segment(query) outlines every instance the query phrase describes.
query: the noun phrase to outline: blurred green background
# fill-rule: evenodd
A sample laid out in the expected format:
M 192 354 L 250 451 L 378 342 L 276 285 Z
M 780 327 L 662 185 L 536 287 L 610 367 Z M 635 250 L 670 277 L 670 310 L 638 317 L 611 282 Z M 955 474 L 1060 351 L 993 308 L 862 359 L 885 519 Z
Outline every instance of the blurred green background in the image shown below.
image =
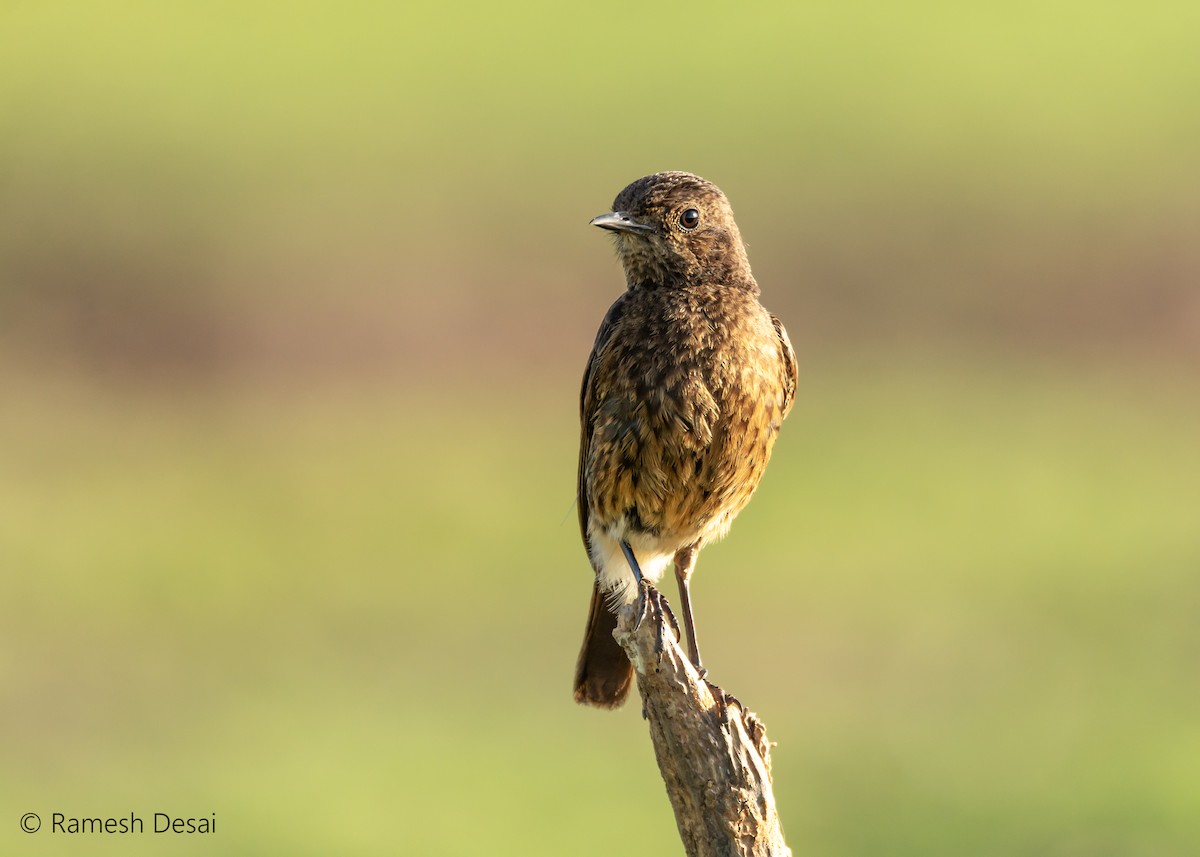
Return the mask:
M 573 510 L 578 377 L 600 318 L 623 284 L 607 239 L 586 226 L 630 179 L 661 169 L 690 169 L 718 182 L 732 199 L 767 305 L 785 320 L 802 361 L 802 391 L 759 494 L 723 544 L 704 552 L 694 594 L 711 674 L 762 716 L 774 741 L 776 792 L 789 843 L 798 855 L 1025 855 L 1173 857 L 1200 853 L 1200 621 L 1200 7 L 1193 3 L 729 4 L 33 3 L 0 6 L 0 853 L 9 854 L 682 854 L 637 705 L 613 714 L 575 708 L 569 685 L 591 585 Z M 48 830 L 52 814 L 217 816 L 216 834 L 70 837 Z M 20 815 L 42 813 L 41 833 L 21 833 Z

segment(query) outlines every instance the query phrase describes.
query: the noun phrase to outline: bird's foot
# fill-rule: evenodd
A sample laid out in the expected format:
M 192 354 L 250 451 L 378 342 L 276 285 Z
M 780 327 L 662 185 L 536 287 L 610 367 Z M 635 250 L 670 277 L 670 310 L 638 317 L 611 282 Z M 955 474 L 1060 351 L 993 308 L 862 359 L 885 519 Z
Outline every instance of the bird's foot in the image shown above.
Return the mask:
M 679 623 L 675 617 L 666 598 L 660 594 L 663 612 L 669 620 L 675 638 L 677 642 L 682 641 L 682 635 Z
M 654 596 L 661 597 L 645 579 L 639 579 L 637 583 L 638 593 L 634 601 L 634 611 L 636 618 L 632 631 L 638 631 L 649 613 L 655 609 Z
M 708 687 L 713 697 L 720 719 L 724 720 L 728 718 L 730 705 L 735 705 L 740 710 L 744 710 L 744 707 L 738 698 L 727 692 L 714 683 L 703 678 Z
M 648 617 L 654 622 L 656 627 L 668 625 L 677 643 L 682 639 L 680 627 L 671 609 L 667 598 L 657 589 L 647 582 L 643 581 L 639 595 L 640 605 L 637 609 L 638 620 L 637 627 Z M 665 634 L 658 633 L 655 640 L 654 649 L 655 654 L 661 657 L 664 651 L 665 641 Z

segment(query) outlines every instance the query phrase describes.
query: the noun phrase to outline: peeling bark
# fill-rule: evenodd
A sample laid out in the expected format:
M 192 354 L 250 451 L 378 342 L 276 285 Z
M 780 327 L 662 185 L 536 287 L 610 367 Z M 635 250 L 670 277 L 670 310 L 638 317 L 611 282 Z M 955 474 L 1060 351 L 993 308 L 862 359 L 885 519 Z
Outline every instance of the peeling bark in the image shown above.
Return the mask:
M 789 857 L 792 853 L 784 841 L 772 790 L 769 745 L 762 723 L 735 698 L 699 676 L 679 644 L 679 630 L 665 600 L 655 588 L 644 582 L 644 598 L 620 611 L 614 637 L 631 658 L 660 770 L 673 807 L 683 844 L 690 857 Z

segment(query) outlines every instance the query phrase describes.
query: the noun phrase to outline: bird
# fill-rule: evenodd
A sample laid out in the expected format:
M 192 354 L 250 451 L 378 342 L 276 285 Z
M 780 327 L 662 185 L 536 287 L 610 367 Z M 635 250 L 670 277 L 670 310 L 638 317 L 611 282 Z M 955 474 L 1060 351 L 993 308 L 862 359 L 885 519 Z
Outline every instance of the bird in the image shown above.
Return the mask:
M 638 178 L 617 195 L 610 211 L 591 219 L 591 225 L 611 233 L 627 285 L 603 318 L 584 372 L 580 397 L 581 442 L 578 461 L 577 504 L 581 533 L 594 575 L 591 603 L 574 679 L 574 698 L 579 704 L 615 709 L 627 699 L 634 669 L 613 635 L 618 609 L 639 599 L 644 581 L 656 582 L 673 561 L 691 663 L 705 677 L 697 642 L 689 585 L 700 549 L 726 535 L 735 516 L 746 506 L 762 478 L 783 421 L 793 406 L 798 380 L 797 359 L 783 324 L 759 303 L 759 291 L 728 198 L 714 183 L 685 171 L 665 171 Z

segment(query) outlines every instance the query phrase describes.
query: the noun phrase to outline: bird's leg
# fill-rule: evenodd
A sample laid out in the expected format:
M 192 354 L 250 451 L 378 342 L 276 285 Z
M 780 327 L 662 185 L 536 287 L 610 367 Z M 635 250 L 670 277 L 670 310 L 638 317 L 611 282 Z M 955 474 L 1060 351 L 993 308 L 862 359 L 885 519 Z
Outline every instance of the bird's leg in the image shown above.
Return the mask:
M 619 544 L 633 574 L 637 591 L 636 603 L 637 620 L 634 626 L 635 631 L 639 628 L 646 612 L 646 597 L 645 582 L 640 567 L 628 542 L 623 540 Z
M 689 657 L 702 679 L 708 674 L 701 663 L 689 593 L 689 581 L 695 565 L 698 544 L 692 544 L 676 553 L 674 560 L 675 572 L 679 586 Z

